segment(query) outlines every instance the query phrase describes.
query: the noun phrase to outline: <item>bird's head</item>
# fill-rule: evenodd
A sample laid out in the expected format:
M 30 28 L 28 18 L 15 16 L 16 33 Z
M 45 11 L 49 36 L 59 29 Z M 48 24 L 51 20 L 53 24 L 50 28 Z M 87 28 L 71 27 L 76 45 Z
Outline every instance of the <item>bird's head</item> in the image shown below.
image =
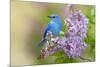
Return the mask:
M 57 20 L 61 18 L 59 16 L 55 14 L 50 14 L 52 15 L 48 16 L 51 20 Z
M 52 15 L 48 16 L 51 20 L 52 21 L 60 25 L 63 25 L 61 23 L 60 16 L 59 16 L 55 14 L 50 14 Z

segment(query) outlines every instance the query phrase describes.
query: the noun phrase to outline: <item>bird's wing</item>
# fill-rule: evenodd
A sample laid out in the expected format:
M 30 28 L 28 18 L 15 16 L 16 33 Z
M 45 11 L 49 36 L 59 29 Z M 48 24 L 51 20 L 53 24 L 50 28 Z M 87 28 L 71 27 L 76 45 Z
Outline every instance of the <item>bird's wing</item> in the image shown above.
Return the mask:
M 53 21 L 51 21 L 47 26 L 44 32 L 43 38 L 45 38 L 49 30 L 50 31 L 55 35 L 58 34 L 60 29 L 60 25 Z
M 46 36 L 48 31 L 49 31 L 51 27 L 51 23 L 49 23 L 45 29 L 43 37 L 45 39 Z

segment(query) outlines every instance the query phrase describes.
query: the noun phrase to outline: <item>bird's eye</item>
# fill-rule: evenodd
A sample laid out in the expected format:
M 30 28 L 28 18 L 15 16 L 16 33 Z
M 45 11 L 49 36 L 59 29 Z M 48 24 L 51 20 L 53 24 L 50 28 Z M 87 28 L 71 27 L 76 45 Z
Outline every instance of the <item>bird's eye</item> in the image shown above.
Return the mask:
M 55 18 L 55 16 L 52 17 Z

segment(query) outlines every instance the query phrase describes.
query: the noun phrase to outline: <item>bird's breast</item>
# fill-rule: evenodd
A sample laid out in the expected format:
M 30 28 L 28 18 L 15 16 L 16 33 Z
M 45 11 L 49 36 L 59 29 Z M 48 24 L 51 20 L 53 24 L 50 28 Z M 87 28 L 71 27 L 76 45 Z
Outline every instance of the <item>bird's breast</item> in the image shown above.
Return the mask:
M 51 31 L 53 35 L 58 35 L 59 34 L 61 29 L 60 25 L 56 24 L 53 24 L 52 28 L 51 26 Z

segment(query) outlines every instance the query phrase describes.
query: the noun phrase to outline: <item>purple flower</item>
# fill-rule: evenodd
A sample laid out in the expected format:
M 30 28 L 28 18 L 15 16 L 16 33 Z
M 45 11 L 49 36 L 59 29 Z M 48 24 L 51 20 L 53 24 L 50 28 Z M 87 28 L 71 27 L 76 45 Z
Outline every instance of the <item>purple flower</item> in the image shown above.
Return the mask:
M 70 17 L 65 20 L 65 24 L 68 26 L 68 31 L 67 31 L 69 35 L 75 35 L 79 33 L 81 34 L 79 34 L 82 38 L 86 37 L 87 29 L 88 20 L 85 16 L 81 11 L 82 10 L 77 10 L 71 14 Z

